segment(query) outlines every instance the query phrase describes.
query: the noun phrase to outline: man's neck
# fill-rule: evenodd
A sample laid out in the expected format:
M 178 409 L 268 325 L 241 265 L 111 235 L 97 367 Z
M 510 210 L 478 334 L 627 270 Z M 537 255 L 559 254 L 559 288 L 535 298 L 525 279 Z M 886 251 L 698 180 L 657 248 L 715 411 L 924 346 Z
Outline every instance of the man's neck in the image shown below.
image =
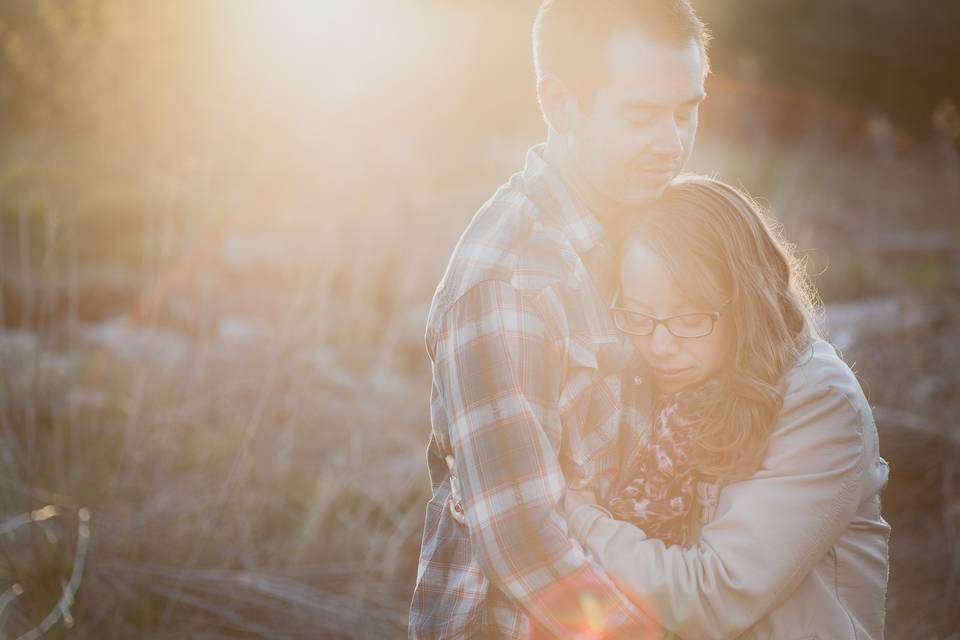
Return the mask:
M 625 206 L 613 200 L 595 188 L 579 170 L 574 163 L 568 148 L 562 138 L 551 131 L 548 139 L 544 155 L 546 161 L 559 175 L 567 187 L 597 218 L 609 234 L 617 226 L 627 212 Z

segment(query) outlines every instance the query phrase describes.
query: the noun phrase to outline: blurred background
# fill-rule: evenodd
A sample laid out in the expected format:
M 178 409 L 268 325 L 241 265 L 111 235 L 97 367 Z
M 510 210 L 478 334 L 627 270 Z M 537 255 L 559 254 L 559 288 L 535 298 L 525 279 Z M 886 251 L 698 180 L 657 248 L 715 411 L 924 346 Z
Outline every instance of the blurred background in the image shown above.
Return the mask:
M 522 165 L 525 150 L 545 137 L 535 98 L 529 36 L 536 0 L 4 0 L 0 6 L 0 535 L 0 636 L 103 638 L 403 638 L 429 485 L 425 462 L 430 371 L 422 340 L 428 303 L 458 236 L 479 206 Z M 960 4 L 950 0 L 702 0 L 695 2 L 715 34 L 714 69 L 692 168 L 742 185 L 765 202 L 807 259 L 825 302 L 824 323 L 868 392 L 892 470 L 883 510 L 892 527 L 888 638 L 960 638 L 960 267 L 960 38 Z

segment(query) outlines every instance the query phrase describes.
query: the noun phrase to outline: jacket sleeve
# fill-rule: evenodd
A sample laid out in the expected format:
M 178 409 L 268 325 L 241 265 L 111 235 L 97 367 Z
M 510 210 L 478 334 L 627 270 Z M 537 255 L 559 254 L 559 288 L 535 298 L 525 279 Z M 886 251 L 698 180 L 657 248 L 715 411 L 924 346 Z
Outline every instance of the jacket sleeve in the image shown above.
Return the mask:
M 842 391 L 823 386 L 809 385 L 787 395 L 762 468 L 749 479 L 728 485 L 722 489 L 715 519 L 704 527 L 697 545 L 687 549 L 677 546 L 666 547 L 661 541 L 647 538 L 643 531 L 625 522 L 613 520 L 591 505 L 573 506 L 569 518 L 573 532 L 597 558 L 617 585 L 636 602 L 650 606 L 662 624 L 682 637 L 705 639 L 735 638 L 786 599 L 827 552 L 851 522 L 859 505 L 865 460 L 862 416 Z
M 443 396 L 448 419 L 451 446 L 456 459 L 465 518 L 474 555 L 487 578 L 558 638 L 573 638 L 589 632 L 596 638 L 643 638 L 646 619 L 614 585 L 598 565 L 588 559 L 579 543 L 571 538 L 566 522 L 558 510 L 566 489 L 558 458 L 561 429 L 558 401 L 564 362 L 562 340 L 531 296 L 522 295 L 506 283 L 490 281 L 476 285 L 446 311 L 438 338 L 433 371 Z

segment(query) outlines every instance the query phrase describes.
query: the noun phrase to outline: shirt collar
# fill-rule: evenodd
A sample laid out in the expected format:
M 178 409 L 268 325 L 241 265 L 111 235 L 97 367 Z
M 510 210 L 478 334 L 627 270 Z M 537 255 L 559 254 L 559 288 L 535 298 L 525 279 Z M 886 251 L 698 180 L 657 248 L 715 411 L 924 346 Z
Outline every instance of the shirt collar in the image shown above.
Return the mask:
M 541 143 L 531 148 L 527 153 L 525 169 L 522 174 L 525 193 L 541 211 L 544 215 L 556 223 L 562 233 L 566 236 L 577 253 L 582 255 L 588 253 L 606 238 L 605 230 L 595 213 L 589 209 L 582 199 L 567 186 L 556 169 L 549 164 L 544 157 L 547 144 Z

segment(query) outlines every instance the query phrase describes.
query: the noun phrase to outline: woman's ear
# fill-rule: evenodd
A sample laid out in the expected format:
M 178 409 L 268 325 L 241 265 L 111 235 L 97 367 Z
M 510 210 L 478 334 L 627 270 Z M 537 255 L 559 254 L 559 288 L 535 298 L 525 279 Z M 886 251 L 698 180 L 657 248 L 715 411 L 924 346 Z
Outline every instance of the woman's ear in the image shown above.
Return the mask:
M 576 117 L 579 113 L 579 107 L 576 97 L 563 81 L 550 73 L 540 78 L 537 87 L 538 99 L 545 119 L 549 127 L 561 133 L 566 133 L 571 127 Z

